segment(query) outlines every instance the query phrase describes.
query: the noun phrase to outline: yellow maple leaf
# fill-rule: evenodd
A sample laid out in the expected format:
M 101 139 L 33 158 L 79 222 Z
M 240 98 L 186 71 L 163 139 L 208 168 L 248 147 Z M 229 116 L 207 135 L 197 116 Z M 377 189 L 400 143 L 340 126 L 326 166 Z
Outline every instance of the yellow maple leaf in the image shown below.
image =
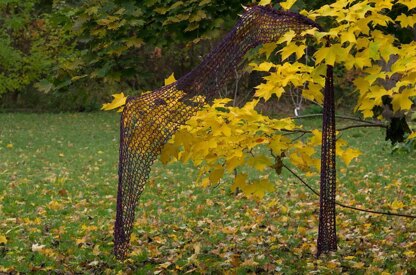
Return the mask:
M 107 111 L 115 109 L 125 105 L 127 97 L 123 94 L 125 93 L 120 93 L 118 94 L 114 94 L 112 95 L 114 99 L 113 100 L 112 102 L 103 104 L 101 110 L 103 110 Z
M 415 8 L 416 8 L 416 2 L 413 0 L 399 0 L 398 3 L 402 4 L 408 7 L 409 10 Z
M 249 159 L 247 163 L 251 166 L 255 168 L 256 170 L 261 171 L 265 170 L 268 167 L 272 165 L 272 161 L 270 159 L 263 155 L 259 155 Z
M 352 265 L 352 267 L 357 269 L 361 269 L 366 265 L 364 263 L 360 262 L 356 262 Z
M 403 253 L 406 257 L 410 258 L 415 257 L 415 251 L 408 250 Z
M 179 148 L 175 145 L 168 143 L 163 147 L 160 157 L 160 159 L 163 164 L 167 164 L 171 159 L 178 158 Z
M 289 144 L 288 140 L 284 138 L 284 137 L 280 135 L 275 135 L 272 140 L 269 144 L 269 147 L 272 149 L 273 153 L 279 156 L 286 150 Z
M 260 64 L 259 63 L 258 67 L 255 68 L 255 70 L 268 72 L 274 65 L 273 63 L 269 62 L 264 62 Z
M 226 168 L 228 172 L 232 172 L 235 168 L 244 164 L 244 158 L 242 157 L 232 156 L 231 158 L 226 160 Z
M 261 98 L 262 98 L 266 101 L 268 101 L 271 97 L 273 93 L 273 91 L 275 87 L 274 85 L 267 83 L 263 83 L 259 85 L 254 88 L 256 89 L 255 96 Z
M 403 28 L 409 27 L 413 27 L 416 23 L 416 15 L 411 16 L 407 16 L 404 14 L 400 14 L 395 20 L 400 22 L 400 26 Z
M 416 89 L 406 89 L 401 92 L 401 93 L 393 95 L 392 103 L 393 107 L 393 109 L 395 112 L 401 110 L 410 110 L 411 106 L 412 106 L 413 102 L 410 98 L 416 96 Z
M 266 192 L 270 192 L 274 191 L 274 184 L 270 183 L 268 179 L 263 179 L 255 181 L 251 184 L 246 183 L 246 181 L 247 175 L 243 174 L 239 178 L 237 175 L 235 182 L 232 187 L 235 190 L 237 186 L 246 196 L 252 196 L 258 199 L 262 199 L 264 196 Z
M 309 145 L 314 146 L 321 145 L 322 143 L 322 132 L 320 130 L 316 129 L 315 129 L 313 130 L 312 131 L 312 137 L 310 139 Z
M 320 48 L 314 55 L 316 59 L 316 64 L 321 63 L 324 59 L 326 63 L 326 64 L 331 65 L 333 66 L 335 62 L 336 57 L 336 53 L 332 50 L 332 47 L 322 47 L 324 48 Z
M 271 2 L 271 0 L 261 0 L 258 5 L 263 6 L 269 5 Z
M 342 154 L 342 156 L 341 156 L 345 164 L 348 166 L 353 159 L 358 157 L 361 153 L 360 151 L 356 149 L 348 148 Z
M 0 244 L 7 244 L 8 241 L 5 235 L 0 235 Z
M 83 238 L 79 238 L 75 240 L 75 242 L 77 246 L 83 244 L 87 242 L 87 239 L 85 235 Z
M 65 207 L 64 206 L 64 205 L 54 200 L 50 201 L 48 204 L 48 208 L 52 210 L 59 210 Z
M 353 30 L 349 30 L 348 32 L 343 32 L 341 35 L 340 40 L 341 38 L 341 43 L 347 42 L 354 43 L 354 45 L 357 41 L 354 33 Z
M 235 177 L 234 182 L 231 187 L 231 189 L 234 193 L 235 192 L 237 188 L 241 190 L 244 190 L 246 188 L 247 184 L 247 174 L 241 173 L 243 174 L 239 174 Z
M 323 102 L 324 97 L 322 91 L 322 86 L 319 84 L 313 83 L 309 83 L 308 86 L 308 88 L 303 90 L 302 93 L 303 97 L 311 101 L 314 101 L 318 103 L 322 104 Z
M 211 172 L 209 176 L 209 179 L 211 183 L 218 183 L 220 179 L 221 179 L 224 174 L 224 170 L 221 166 L 221 168 L 216 169 Z
M 268 59 L 273 51 L 274 51 L 277 45 L 276 43 L 265 43 L 259 50 L 259 54 L 263 54 L 264 53 L 266 55 L 266 59 Z
M 261 180 L 253 182 L 252 186 L 253 186 L 254 191 L 251 194 L 261 199 L 263 198 L 266 192 L 273 192 L 275 189 L 273 184 L 267 179 L 261 179 Z
M 390 208 L 394 210 L 402 209 L 404 206 L 403 202 L 401 201 L 399 201 L 395 200 L 392 204 L 391 202 Z
M 169 77 L 165 79 L 164 84 L 165 82 L 165 86 L 171 84 L 175 82 L 176 80 L 174 76 L 174 73 L 172 73 Z
M 288 0 L 284 2 L 282 2 L 280 3 L 281 7 L 282 7 L 287 10 L 289 10 L 294 4 L 297 0 Z
M 129 38 L 126 40 L 126 44 L 128 48 L 134 47 L 139 48 L 144 44 L 144 42 L 141 38 L 137 38 L 136 36 Z
M 415 139 L 416 137 L 416 131 L 414 132 L 412 132 L 407 138 L 408 140 L 413 139 Z
M 290 30 L 288 31 L 281 36 L 277 42 L 277 44 L 280 44 L 286 42 L 288 45 L 296 36 L 296 32 L 294 30 Z
M 85 225 L 84 223 L 81 227 L 82 230 L 87 231 L 96 231 L 98 229 L 97 226 L 93 225 L 89 226 Z
M 286 60 L 289 56 L 290 57 L 294 52 L 296 55 L 297 60 L 301 58 L 304 54 L 305 48 L 306 50 L 306 45 L 297 45 L 294 43 L 290 43 L 290 44 L 284 47 L 280 52 L 281 52 L 282 60 Z

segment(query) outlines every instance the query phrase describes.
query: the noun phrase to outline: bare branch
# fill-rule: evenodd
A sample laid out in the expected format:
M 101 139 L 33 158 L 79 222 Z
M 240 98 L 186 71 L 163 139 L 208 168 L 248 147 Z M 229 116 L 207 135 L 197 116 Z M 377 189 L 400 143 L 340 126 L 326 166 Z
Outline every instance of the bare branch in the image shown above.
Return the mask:
M 349 209 L 368 213 L 384 215 L 397 216 L 408 218 L 416 219 L 416 216 L 407 214 L 399 213 L 378 211 L 367 209 L 359 208 L 352 206 L 346 205 L 337 201 L 336 205 Z M 286 165 L 284 164 L 283 163 L 283 167 L 287 169 L 291 174 L 301 181 L 301 183 L 305 185 L 311 192 L 318 196 L 320 196 L 319 192 L 315 190 L 304 180 L 296 173 Z
M 340 115 L 335 115 L 335 117 L 341 119 L 355 121 L 369 124 L 373 125 L 371 124 L 379 125 L 380 123 L 375 122 L 358 118 L 356 117 Z M 291 117 L 288 118 L 292 119 L 298 119 L 309 118 L 322 117 L 322 114 L 309 114 L 311 115 L 306 115 L 295 117 L 297 116 Z
M 336 131 L 341 131 L 355 128 L 359 128 L 374 127 L 383 128 L 387 128 L 387 126 L 383 124 L 359 124 L 357 125 L 352 125 L 336 129 L 338 130 Z

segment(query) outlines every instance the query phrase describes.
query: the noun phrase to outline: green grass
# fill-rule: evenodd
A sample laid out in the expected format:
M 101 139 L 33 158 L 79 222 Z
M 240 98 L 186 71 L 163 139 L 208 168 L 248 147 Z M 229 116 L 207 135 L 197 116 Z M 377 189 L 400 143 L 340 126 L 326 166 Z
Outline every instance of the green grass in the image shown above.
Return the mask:
M 204 189 L 195 184 L 197 172 L 191 165 L 172 164 L 167 167 L 156 164 L 152 172 L 151 180 L 139 202 L 130 258 L 123 262 L 116 261 L 112 254 L 112 231 L 114 222 L 117 185 L 118 131 L 118 115 L 107 113 L 87 114 L 0 114 L 0 236 L 7 237 L 7 243 L 0 244 L 0 272 L 12 271 L 29 272 L 41 271 L 81 273 L 114 273 L 120 271 L 142 273 L 168 270 L 182 273 L 187 271 L 216 273 L 230 271 L 238 273 L 279 271 L 286 274 L 304 273 L 315 270 L 325 273 L 339 272 L 380 274 L 383 270 L 389 272 L 404 271 L 415 272 L 416 220 L 354 212 L 341 208 L 337 208 L 339 252 L 314 259 L 317 228 L 318 198 L 309 192 L 285 171 L 280 177 L 273 176 L 277 190 L 259 203 L 231 193 L 228 181 L 216 188 Z M 383 140 L 384 132 L 378 129 L 355 129 L 344 133 L 343 138 L 364 153 L 348 167 L 339 166 L 338 199 L 344 203 L 366 208 L 388 211 L 391 204 L 396 200 L 404 203 L 400 212 L 416 215 L 415 194 L 415 154 L 390 154 L 391 146 Z M 319 125 L 319 120 L 304 121 L 305 126 Z M 318 180 L 312 179 L 309 183 L 318 189 Z

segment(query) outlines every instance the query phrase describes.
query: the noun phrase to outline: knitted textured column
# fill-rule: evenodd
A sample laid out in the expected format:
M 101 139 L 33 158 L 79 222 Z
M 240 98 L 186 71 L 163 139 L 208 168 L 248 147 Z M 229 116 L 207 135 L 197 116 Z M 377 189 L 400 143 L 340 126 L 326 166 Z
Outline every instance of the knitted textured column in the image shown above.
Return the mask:
M 320 195 L 319 225 L 317 247 L 317 257 L 323 252 L 333 251 L 337 249 L 336 226 L 335 200 L 336 194 L 336 157 L 335 152 L 336 148 L 335 127 L 334 87 L 333 86 L 333 67 L 328 65 L 327 70 L 326 81 L 324 93 L 324 104 L 323 113 L 322 136 L 321 161 Z

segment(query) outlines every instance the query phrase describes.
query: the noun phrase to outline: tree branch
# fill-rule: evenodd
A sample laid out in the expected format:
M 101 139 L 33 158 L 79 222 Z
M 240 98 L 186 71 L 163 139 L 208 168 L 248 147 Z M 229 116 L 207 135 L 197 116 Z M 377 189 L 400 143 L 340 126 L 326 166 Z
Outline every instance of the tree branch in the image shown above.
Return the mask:
M 340 115 L 335 115 L 336 118 L 347 120 L 355 121 L 364 123 L 371 124 L 379 125 L 380 124 L 372 121 L 361 119 L 356 117 Z M 322 114 L 309 114 L 311 115 L 306 115 L 295 117 L 297 116 L 289 117 L 291 119 L 313 118 L 318 117 L 322 117 Z
M 384 215 L 397 216 L 409 218 L 416 219 L 416 216 L 407 214 L 398 213 L 390 212 L 386 212 L 371 210 L 367 209 L 359 208 L 352 206 L 346 205 L 337 201 L 336 200 L 335 204 L 344 208 L 368 213 Z M 291 169 L 286 165 L 284 163 L 283 166 L 284 167 L 293 175 L 298 179 L 313 193 L 318 196 L 320 196 L 319 192 L 315 190 L 298 175 Z
M 336 129 L 338 130 L 336 131 L 340 131 L 356 128 L 361 128 L 372 127 L 385 128 L 383 129 L 387 128 L 387 126 L 382 124 L 360 124 L 356 125 L 351 125 Z
M 383 124 L 379 124 L 376 123 L 372 124 L 363 124 L 351 125 L 340 128 L 337 128 L 336 131 L 342 131 L 355 128 L 365 128 L 370 127 L 385 128 L 383 129 L 387 128 L 387 126 Z M 305 134 L 312 133 L 312 131 L 310 130 L 299 129 L 291 130 L 285 129 L 281 129 L 282 132 L 287 132 L 288 134 L 286 135 L 289 135 L 295 133 L 301 133 Z
M 308 130 L 299 129 L 291 130 L 285 129 L 281 129 L 282 132 L 286 132 L 290 134 L 298 133 L 302 133 L 306 134 L 308 133 L 312 133 L 312 131 Z

